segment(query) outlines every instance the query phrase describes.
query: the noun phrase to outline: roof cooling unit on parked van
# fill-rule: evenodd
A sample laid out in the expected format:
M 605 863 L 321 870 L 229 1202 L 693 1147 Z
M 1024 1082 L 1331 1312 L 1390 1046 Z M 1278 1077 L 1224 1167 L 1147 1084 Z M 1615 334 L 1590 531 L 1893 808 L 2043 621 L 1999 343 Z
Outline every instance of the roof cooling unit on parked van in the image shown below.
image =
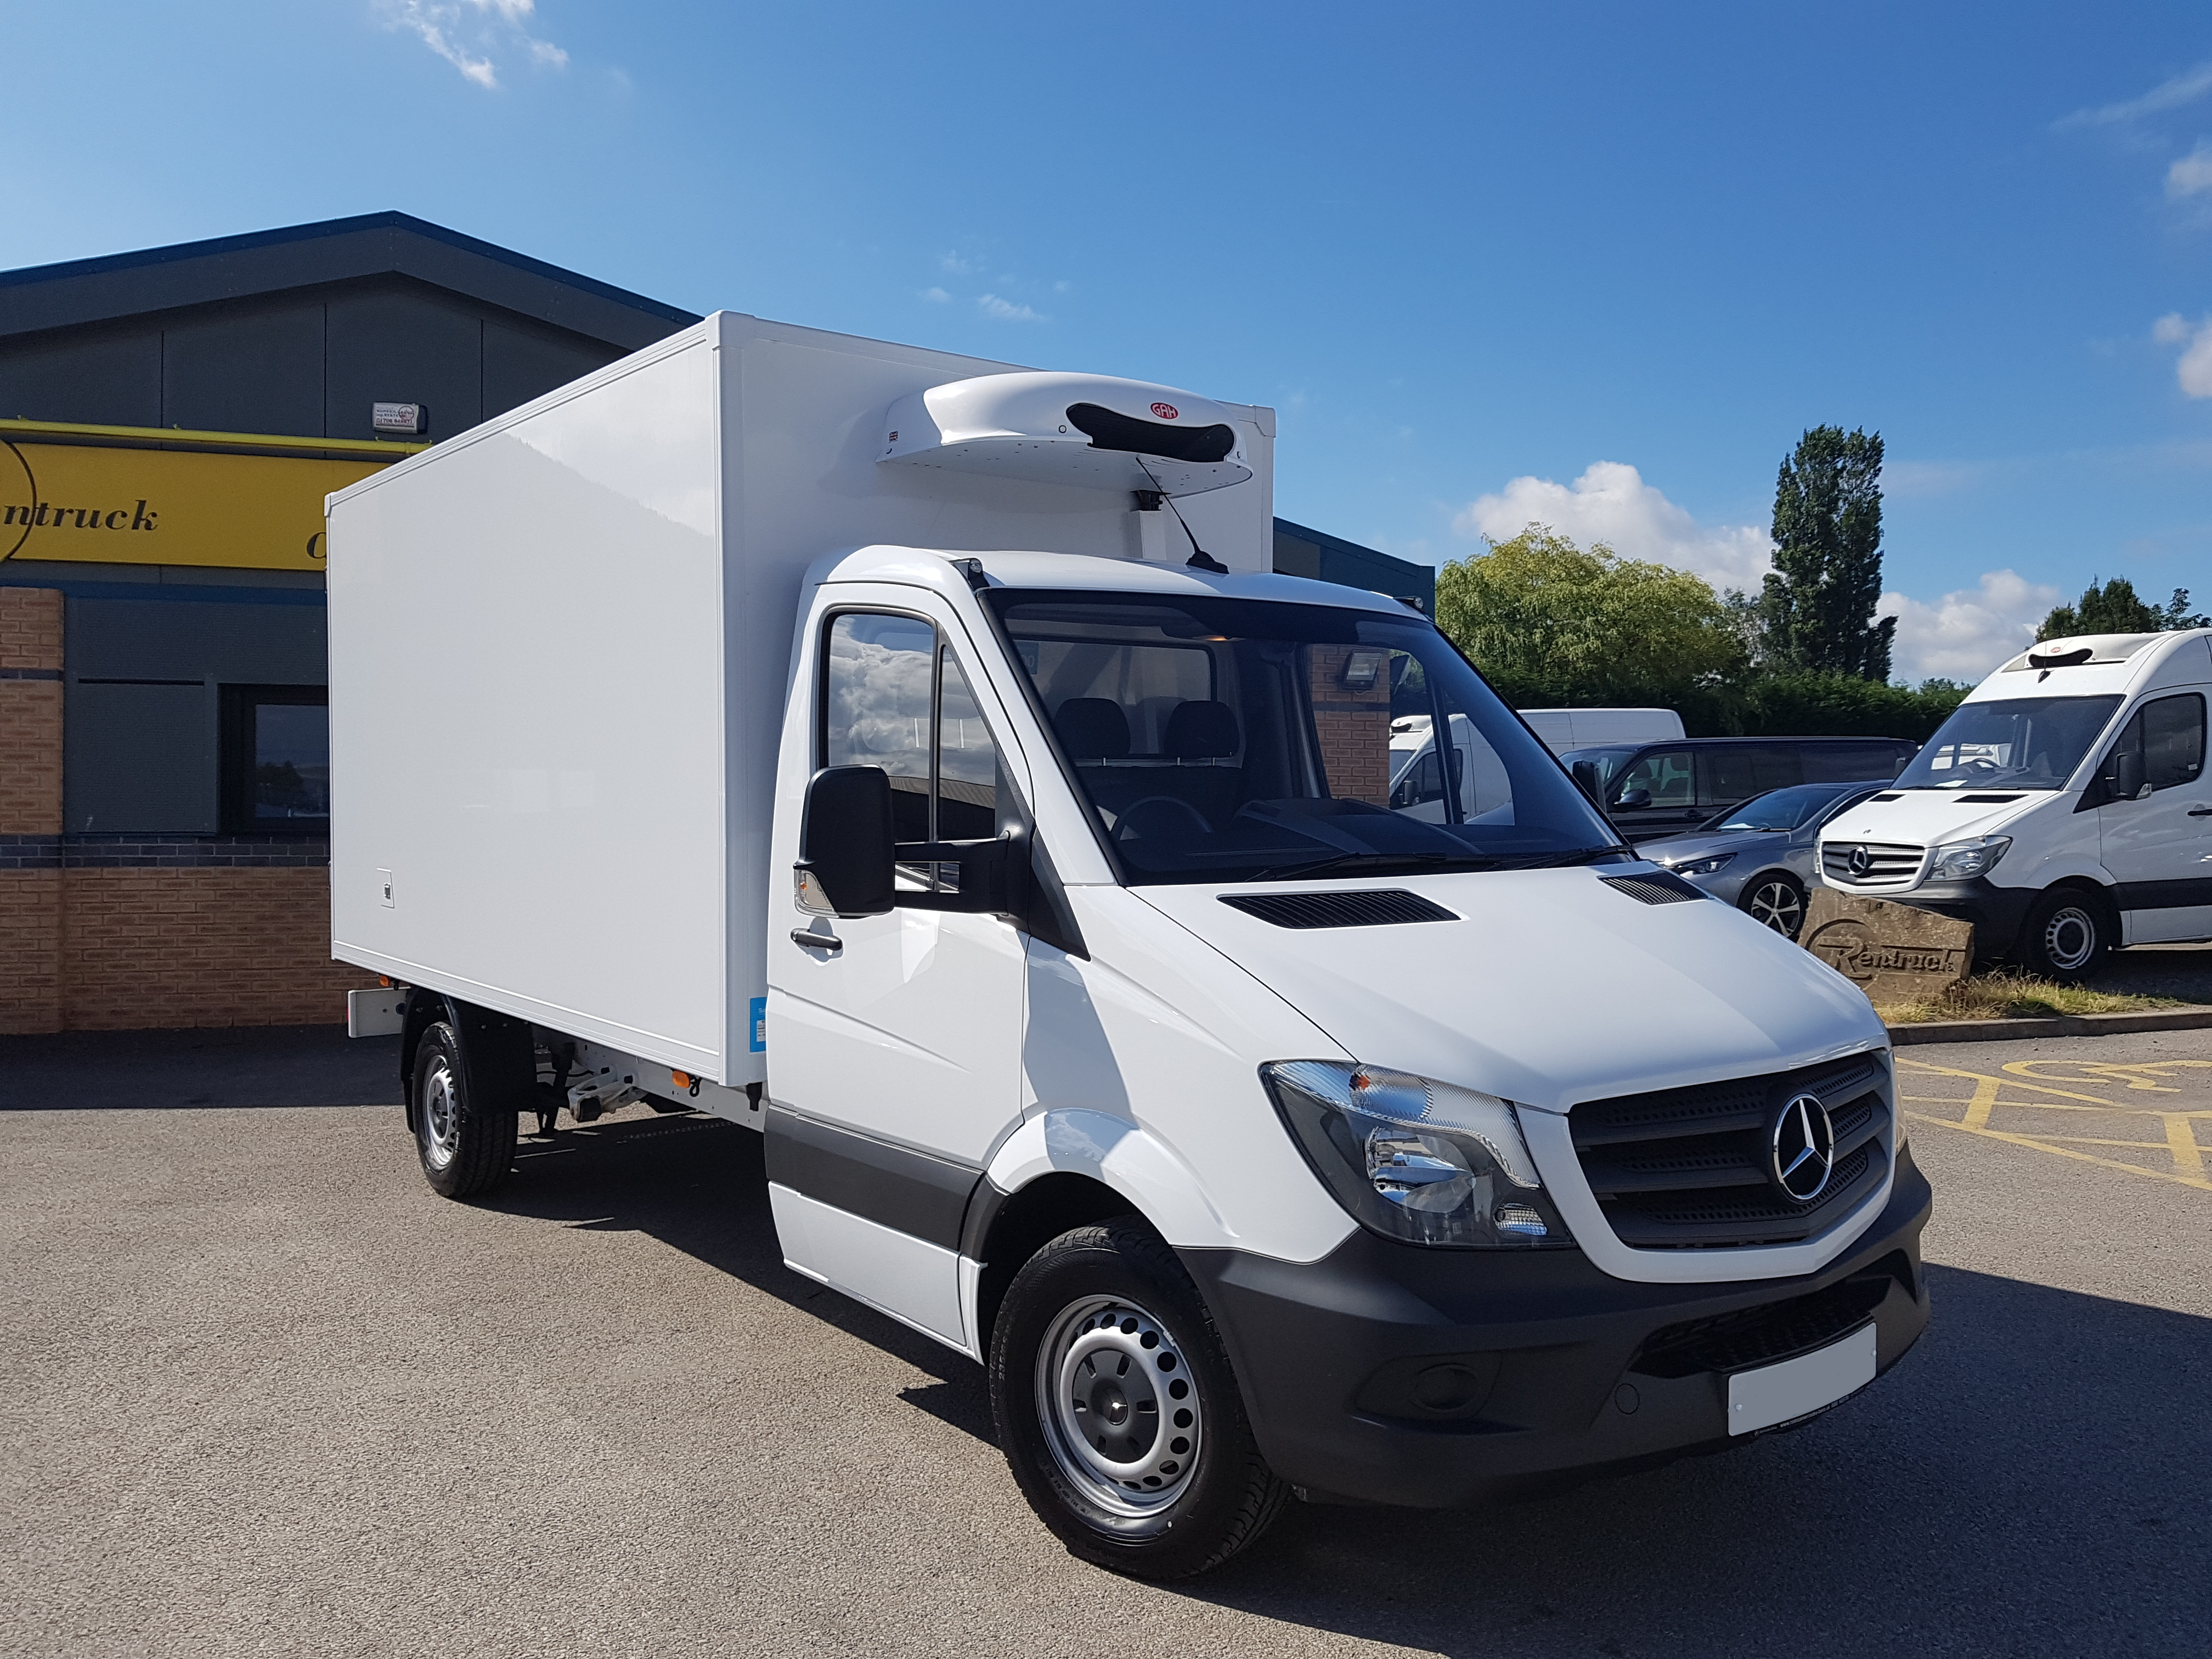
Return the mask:
M 954 381 L 902 398 L 890 406 L 878 463 L 930 466 L 1116 491 L 1156 490 L 1175 497 L 1237 484 L 1253 477 L 1236 410 L 1173 388 L 1109 377 L 1042 372 L 1017 372 Z

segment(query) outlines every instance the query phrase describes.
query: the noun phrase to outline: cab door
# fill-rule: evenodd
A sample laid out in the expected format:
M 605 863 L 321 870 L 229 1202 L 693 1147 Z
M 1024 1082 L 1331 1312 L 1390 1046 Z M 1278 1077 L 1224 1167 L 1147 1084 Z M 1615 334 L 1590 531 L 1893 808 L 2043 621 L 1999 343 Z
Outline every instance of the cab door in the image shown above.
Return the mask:
M 957 1264 L 961 1219 L 989 1152 L 1021 1113 L 1025 939 L 1009 920 L 931 906 L 957 878 L 957 866 L 902 860 L 896 879 L 902 901 L 887 914 L 860 917 L 813 917 L 796 909 L 788 878 L 773 891 L 769 950 L 768 1170 L 778 1232 L 790 1265 L 949 1341 L 964 1346 Z M 814 647 L 812 766 L 878 765 L 890 777 L 896 839 L 908 846 L 990 839 L 1020 822 L 1014 751 L 998 737 L 1006 724 L 950 618 L 919 605 L 842 607 L 822 618 Z
M 2207 702 L 2203 691 L 2190 690 L 2148 700 L 2128 721 L 2101 769 L 2099 784 L 2106 797 L 2097 808 L 2102 862 L 2114 878 L 2124 925 L 2124 939 L 2131 944 L 2203 939 L 2212 935 L 2212 781 L 2205 774 Z M 2139 755 L 2143 781 L 2136 798 L 2119 799 L 2111 784 L 2121 755 Z

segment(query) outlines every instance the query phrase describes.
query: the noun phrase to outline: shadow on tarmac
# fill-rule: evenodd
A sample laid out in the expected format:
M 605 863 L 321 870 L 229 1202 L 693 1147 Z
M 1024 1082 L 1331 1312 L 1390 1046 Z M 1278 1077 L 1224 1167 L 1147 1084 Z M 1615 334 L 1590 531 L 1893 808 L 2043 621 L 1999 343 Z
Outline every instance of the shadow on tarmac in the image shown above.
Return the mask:
M 2097 1651 L 2201 1656 L 2207 1644 L 2205 1562 L 2212 1554 L 2212 1427 L 2203 1380 L 2212 1374 L 2212 1321 L 1939 1266 L 1930 1269 L 1936 1322 L 1912 1355 L 1864 1395 L 1809 1425 L 1718 1456 L 1462 1512 L 1291 1506 L 1267 1538 L 1224 1571 L 1173 1592 L 1255 1615 L 1450 1656 L 1525 1653 L 2039 1654 Z M 982 1371 L 946 1349 L 783 1267 L 769 1213 L 757 1136 L 690 1115 L 564 1129 L 551 1143 L 526 1138 L 513 1180 L 486 1206 L 594 1230 L 641 1231 L 897 1357 L 937 1380 L 902 1395 L 911 1405 L 988 1442 L 992 1437 Z
M 0 1109 L 181 1109 L 210 1108 L 400 1106 L 397 1036 L 349 1040 L 344 1025 L 78 1032 L 0 1038 Z

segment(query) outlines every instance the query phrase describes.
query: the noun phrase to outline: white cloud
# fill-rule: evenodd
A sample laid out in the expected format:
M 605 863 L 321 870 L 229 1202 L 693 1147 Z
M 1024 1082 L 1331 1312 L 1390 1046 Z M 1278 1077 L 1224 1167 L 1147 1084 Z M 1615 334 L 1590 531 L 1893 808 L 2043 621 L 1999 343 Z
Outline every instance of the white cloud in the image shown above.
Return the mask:
M 1658 562 L 1694 572 L 1720 589 L 1756 591 L 1771 564 L 1771 543 L 1765 531 L 1751 526 L 1705 526 L 1644 480 L 1635 465 L 1602 460 L 1591 465 L 1569 486 L 1531 476 L 1513 478 L 1502 491 L 1477 498 L 1454 517 L 1453 526 L 1462 536 L 1509 539 L 1533 523 L 1546 525 L 1583 545 L 1602 540 L 1624 556 Z
M 948 303 L 953 296 L 942 287 L 933 286 L 921 292 L 920 297 L 927 301 L 934 303 Z
M 972 274 L 977 268 L 976 264 L 956 252 L 949 252 L 940 256 L 939 269 L 946 274 L 957 276 Z
M 2180 199 L 2212 191 L 2212 140 L 2201 139 L 2191 153 L 2174 161 L 2168 170 L 2166 184 L 2166 194 L 2172 199 Z
M 413 32 L 430 50 L 455 67 L 465 79 L 490 90 L 499 85 L 495 53 L 508 48 L 519 49 L 537 64 L 557 68 L 567 66 L 569 54 L 556 44 L 532 36 L 526 26 L 534 15 L 535 0 L 379 0 L 388 27 Z
M 2131 122 L 2142 116 L 2185 106 L 2212 91 L 2212 63 L 2204 63 L 2173 77 L 2135 99 L 2093 109 L 2078 110 L 2055 124 L 2059 129 L 2118 125 Z
M 977 304 L 985 315 L 995 320 L 1030 322 L 1049 320 L 1045 316 L 1025 304 L 1017 304 L 995 295 L 988 293 L 979 297 Z
M 2182 392 L 2190 398 L 2212 398 L 2212 315 L 2191 322 L 2176 313 L 2169 313 L 2155 321 L 2152 331 L 2154 339 L 2162 343 L 2185 345 L 2177 364 L 2177 380 Z
M 1972 684 L 2033 641 L 2035 627 L 2062 599 L 2057 588 L 2029 582 L 2009 568 L 1983 574 L 1976 588 L 1950 592 L 1933 605 L 1894 592 L 1883 594 L 1876 613 L 1899 618 L 1892 662 L 1893 677 L 1911 683 L 1937 677 Z

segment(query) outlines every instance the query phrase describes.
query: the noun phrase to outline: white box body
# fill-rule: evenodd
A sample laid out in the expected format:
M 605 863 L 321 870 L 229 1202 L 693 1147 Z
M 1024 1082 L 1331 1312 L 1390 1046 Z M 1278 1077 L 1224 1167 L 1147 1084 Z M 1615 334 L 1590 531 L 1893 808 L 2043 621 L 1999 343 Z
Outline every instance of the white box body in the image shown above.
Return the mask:
M 885 413 L 909 394 L 1015 366 L 720 314 L 331 496 L 328 515 L 333 955 L 349 963 L 733 1086 L 764 1077 L 753 1004 L 763 996 L 774 873 L 766 866 L 775 764 L 806 567 L 824 554 L 876 542 L 982 554 L 1007 549 L 1157 558 L 1162 514 L 1134 513 L 1127 493 L 881 460 Z M 1231 405 L 1249 480 L 1175 502 L 1206 551 L 1237 572 L 1272 566 L 1272 411 Z

